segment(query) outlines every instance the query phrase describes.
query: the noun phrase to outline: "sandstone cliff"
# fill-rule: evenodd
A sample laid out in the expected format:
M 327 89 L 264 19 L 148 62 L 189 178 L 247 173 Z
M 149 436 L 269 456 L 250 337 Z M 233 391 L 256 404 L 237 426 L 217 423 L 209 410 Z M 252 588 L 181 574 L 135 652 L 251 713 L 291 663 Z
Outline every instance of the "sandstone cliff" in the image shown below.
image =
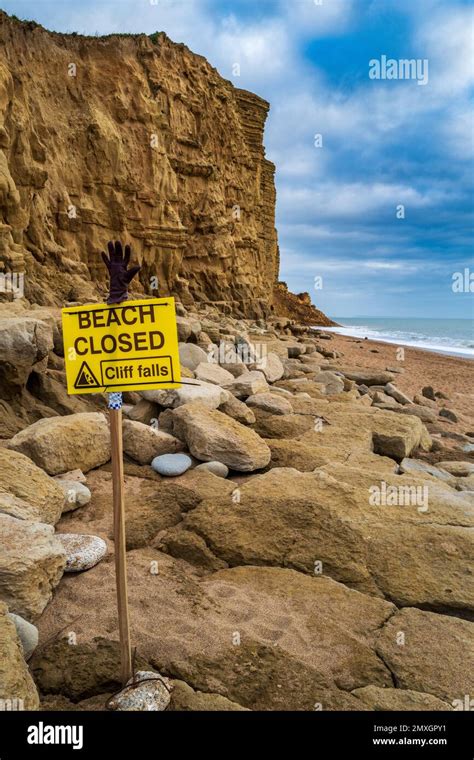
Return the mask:
M 115 35 L 100 38 L 51 33 L 32 22 L 24 23 L 0 13 L 0 264 L 6 271 L 25 272 L 25 295 L 33 304 L 52 305 L 102 298 L 105 290 L 105 273 L 99 254 L 108 238 L 118 237 L 132 241 L 135 259 L 142 265 L 137 291 L 157 295 L 176 294 L 184 304 L 213 303 L 238 316 L 257 318 L 275 311 L 273 290 L 278 278 L 279 259 L 275 217 L 274 165 L 264 157 L 263 134 L 269 104 L 255 94 L 234 88 L 204 58 L 169 40 L 163 32 L 150 36 Z M 291 301 L 276 299 L 284 314 L 291 314 Z M 309 307 L 309 321 L 317 322 L 318 314 Z
M 285 316 L 296 320 L 302 324 L 307 325 L 318 325 L 329 326 L 337 324 L 312 305 L 309 294 L 305 292 L 296 295 L 289 291 L 285 282 L 279 282 L 274 285 L 272 306 L 274 312 L 280 316 Z

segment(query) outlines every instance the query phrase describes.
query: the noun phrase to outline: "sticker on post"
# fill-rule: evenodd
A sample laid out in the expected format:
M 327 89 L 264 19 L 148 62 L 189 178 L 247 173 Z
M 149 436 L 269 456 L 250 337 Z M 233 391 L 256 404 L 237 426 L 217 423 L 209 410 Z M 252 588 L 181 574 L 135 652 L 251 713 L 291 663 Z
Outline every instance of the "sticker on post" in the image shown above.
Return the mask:
M 174 298 L 168 298 L 127 301 L 117 305 L 92 304 L 76 307 L 69 307 L 62 310 L 64 350 L 68 390 L 68 394 L 79 394 L 134 390 L 166 389 L 180 386 L 180 367 Z

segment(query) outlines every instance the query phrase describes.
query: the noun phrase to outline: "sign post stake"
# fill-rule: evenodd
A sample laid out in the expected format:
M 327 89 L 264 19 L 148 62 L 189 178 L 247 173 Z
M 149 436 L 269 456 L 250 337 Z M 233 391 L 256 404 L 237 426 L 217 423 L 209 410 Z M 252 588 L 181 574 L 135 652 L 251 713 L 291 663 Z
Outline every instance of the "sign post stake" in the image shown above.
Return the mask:
M 110 393 L 108 404 L 110 420 L 112 476 L 115 559 L 116 584 L 119 627 L 121 666 L 121 678 L 123 686 L 132 676 L 132 667 L 129 616 L 127 592 L 126 557 L 125 512 L 124 507 L 124 481 L 123 458 L 122 429 L 122 393 Z
M 120 241 L 108 241 L 109 257 L 102 251 L 102 257 L 110 276 L 109 294 L 106 305 L 92 304 L 63 308 L 62 315 L 64 351 L 68 391 L 71 395 L 103 392 L 108 393 L 111 446 L 116 587 L 120 643 L 121 677 L 123 687 L 133 676 L 127 589 L 123 451 L 122 432 L 122 391 L 174 388 L 181 386 L 177 325 L 173 298 L 148 298 L 129 301 L 128 286 L 140 269 L 138 265 L 128 268 L 132 250 L 127 244 L 124 251 Z

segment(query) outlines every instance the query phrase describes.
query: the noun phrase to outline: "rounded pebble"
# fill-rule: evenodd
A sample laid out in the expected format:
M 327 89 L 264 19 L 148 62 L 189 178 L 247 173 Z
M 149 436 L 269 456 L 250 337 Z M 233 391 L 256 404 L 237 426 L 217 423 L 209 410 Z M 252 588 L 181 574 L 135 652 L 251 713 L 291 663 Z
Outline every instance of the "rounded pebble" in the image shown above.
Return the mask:
M 38 645 L 39 633 L 37 627 L 17 614 L 8 612 L 8 616 L 12 621 L 14 623 L 23 648 L 23 652 L 25 660 L 29 659 Z
M 188 455 L 180 453 L 174 454 L 166 454 L 155 457 L 151 463 L 152 468 L 158 473 L 164 476 L 171 477 L 179 476 L 188 470 L 192 464 L 192 460 Z
M 107 545 L 103 539 L 95 535 L 75 534 L 66 534 L 55 534 L 63 545 L 67 555 L 65 572 L 78 572 L 90 569 L 98 563 L 107 553 Z
M 171 685 L 168 679 L 155 672 L 149 671 L 138 671 L 135 675 L 135 679 L 130 679 L 122 691 L 112 697 L 108 702 L 108 708 L 112 710 L 123 711 L 164 711 L 170 702 Z
M 211 461 L 209 462 L 204 462 L 196 466 L 195 470 L 201 470 L 210 472 L 215 475 L 219 477 L 226 478 L 229 472 L 228 467 L 224 464 L 218 461 Z
M 78 481 L 66 479 L 57 479 L 58 483 L 64 491 L 65 497 L 63 512 L 64 513 L 72 511 L 89 503 L 91 499 L 91 493 L 88 487 Z

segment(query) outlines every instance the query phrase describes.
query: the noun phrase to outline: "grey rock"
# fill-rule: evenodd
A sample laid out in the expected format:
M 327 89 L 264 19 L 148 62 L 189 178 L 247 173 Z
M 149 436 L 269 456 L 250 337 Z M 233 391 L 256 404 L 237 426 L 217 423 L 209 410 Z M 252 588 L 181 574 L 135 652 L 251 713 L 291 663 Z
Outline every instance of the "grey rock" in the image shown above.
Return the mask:
M 88 487 L 81 482 L 64 478 L 56 478 L 57 482 L 64 491 L 65 500 L 62 514 L 72 511 L 89 503 L 91 499 L 91 493 Z
M 166 454 L 155 457 L 151 463 L 152 468 L 158 473 L 167 477 L 175 477 L 180 475 L 187 471 L 192 466 L 192 460 L 188 455 L 180 453 L 173 454 Z
M 225 389 L 229 391 L 238 398 L 243 399 L 255 394 L 270 391 L 265 377 L 261 371 L 251 371 L 241 375 L 233 380 L 231 383 L 226 384 Z
M 278 355 L 270 351 L 259 363 L 249 365 L 249 370 L 260 370 L 264 374 L 267 381 L 272 383 L 282 378 L 284 373 L 284 366 Z
M 323 371 L 314 376 L 314 382 L 324 384 L 324 394 L 330 395 L 340 393 L 344 391 L 344 379 L 339 375 L 330 371 Z
M 138 671 L 133 678 L 129 680 L 124 688 L 110 699 L 108 703 L 109 709 L 120 711 L 163 711 L 168 707 L 171 697 L 171 685 L 169 680 L 158 673 L 151 671 Z
M 373 369 L 368 369 L 364 370 L 355 368 L 340 368 L 346 378 L 353 380 L 359 385 L 371 386 L 376 385 L 384 386 L 389 383 L 394 379 L 391 373 Z
M 269 393 L 259 393 L 248 397 L 246 403 L 248 406 L 258 408 L 276 415 L 292 414 L 293 408 L 290 402 L 284 397 L 268 392 Z
M 474 463 L 466 461 L 454 460 L 456 461 L 444 461 L 438 462 L 436 466 L 441 469 L 445 470 L 453 476 L 458 477 L 468 477 L 474 474 Z
M 227 383 L 232 382 L 234 378 L 232 374 L 217 364 L 212 362 L 202 362 L 195 368 L 195 377 L 199 380 L 209 383 L 222 386 Z
M 181 364 L 191 370 L 194 370 L 200 363 L 208 361 L 208 354 L 203 349 L 196 345 L 191 343 L 179 343 L 179 356 Z
M 226 478 L 229 472 L 228 467 L 224 464 L 218 461 L 203 462 L 194 468 L 199 471 L 202 470 L 210 472 L 215 475 L 219 477 Z
M 458 418 L 456 414 L 451 410 L 446 408 L 442 408 L 439 412 L 439 416 L 444 418 L 454 423 L 458 422 Z
M 107 553 L 107 546 L 105 541 L 98 536 L 82 534 L 63 533 L 65 534 L 56 534 L 66 553 L 66 562 L 65 573 L 86 571 L 96 565 Z
M 226 414 L 237 421 L 243 424 L 252 424 L 256 422 L 256 418 L 254 412 L 244 403 L 231 394 L 228 394 L 228 399 L 224 403 L 220 405 L 218 409 L 225 414 Z
M 395 399 L 399 403 L 403 405 L 408 405 L 413 403 L 411 399 L 393 384 L 390 382 L 385 385 L 385 393 Z
M 455 477 L 448 472 L 438 467 L 429 464 L 421 460 L 406 458 L 400 462 L 399 468 L 402 473 L 426 473 L 443 481 L 454 485 L 456 481 Z
M 197 400 L 202 403 L 210 409 L 215 409 L 227 400 L 229 396 L 228 392 L 217 385 L 210 383 L 206 383 L 196 379 L 186 379 L 183 383 L 181 387 L 172 389 L 143 391 L 142 396 L 146 399 L 157 403 L 165 407 L 176 408 Z
M 29 659 L 38 645 L 39 635 L 37 627 L 19 615 L 9 612 L 8 616 L 14 624 L 22 645 L 25 660 Z

